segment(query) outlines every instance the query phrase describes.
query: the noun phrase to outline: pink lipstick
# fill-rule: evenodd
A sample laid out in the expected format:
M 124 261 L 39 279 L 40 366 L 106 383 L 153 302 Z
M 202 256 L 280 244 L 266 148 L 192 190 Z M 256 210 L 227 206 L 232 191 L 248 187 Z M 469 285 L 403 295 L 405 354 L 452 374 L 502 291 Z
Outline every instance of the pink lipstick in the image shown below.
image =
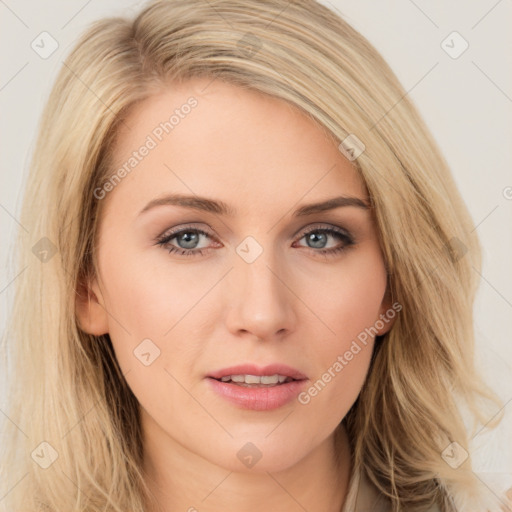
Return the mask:
M 282 364 L 273 364 L 263 367 L 259 367 L 252 364 L 245 364 L 225 368 L 210 373 L 206 378 L 215 392 L 236 406 L 245 409 L 264 411 L 276 409 L 283 406 L 293 400 L 304 387 L 308 378 L 301 372 L 289 366 Z

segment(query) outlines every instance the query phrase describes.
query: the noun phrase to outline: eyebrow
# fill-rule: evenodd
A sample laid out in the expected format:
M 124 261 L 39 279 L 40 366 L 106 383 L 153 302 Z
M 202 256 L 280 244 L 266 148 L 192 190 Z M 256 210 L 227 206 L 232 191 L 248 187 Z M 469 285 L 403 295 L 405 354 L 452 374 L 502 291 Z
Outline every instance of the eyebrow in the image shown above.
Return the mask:
M 139 216 L 149 210 L 159 206 L 168 205 L 173 205 L 203 211 L 226 216 L 235 216 L 237 212 L 223 201 L 206 198 L 193 195 L 171 194 L 163 197 L 152 200 L 140 211 Z M 310 215 L 330 210 L 341 207 L 355 207 L 367 210 L 371 208 L 367 202 L 360 198 L 353 196 L 339 196 L 321 202 L 304 205 L 299 208 L 294 212 L 293 216 L 298 217 Z

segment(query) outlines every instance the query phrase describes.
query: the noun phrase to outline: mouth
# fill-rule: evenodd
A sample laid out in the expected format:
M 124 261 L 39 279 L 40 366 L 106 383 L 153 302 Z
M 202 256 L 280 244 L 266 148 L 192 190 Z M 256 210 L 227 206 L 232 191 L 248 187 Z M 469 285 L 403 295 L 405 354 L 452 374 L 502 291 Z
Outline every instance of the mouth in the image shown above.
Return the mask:
M 308 378 L 301 372 L 286 365 L 276 364 L 263 367 L 258 367 L 249 364 L 235 366 L 216 371 L 207 376 L 207 380 L 211 383 L 211 389 L 237 407 L 244 409 L 250 409 L 260 411 L 266 411 L 279 408 L 291 402 L 303 388 Z
M 212 378 L 221 382 L 228 382 L 239 385 L 254 385 L 273 386 L 282 384 L 297 380 L 306 380 L 307 376 L 298 370 L 285 364 L 276 363 L 261 367 L 251 364 L 245 364 L 233 366 L 211 372 L 207 377 Z

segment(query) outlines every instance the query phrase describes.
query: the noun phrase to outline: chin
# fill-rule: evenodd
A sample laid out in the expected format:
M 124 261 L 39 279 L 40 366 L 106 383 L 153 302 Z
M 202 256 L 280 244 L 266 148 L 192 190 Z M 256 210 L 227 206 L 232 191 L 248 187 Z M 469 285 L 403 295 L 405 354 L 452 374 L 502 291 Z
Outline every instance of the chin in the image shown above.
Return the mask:
M 210 459 L 212 463 L 223 467 L 227 470 L 240 473 L 257 473 L 266 474 L 267 472 L 274 473 L 286 470 L 298 463 L 307 454 L 304 443 L 299 440 L 301 439 L 293 440 L 288 436 L 276 438 L 270 441 L 267 431 L 259 436 L 244 436 L 230 440 L 230 447 L 220 448 L 228 456 L 221 459 L 214 457 Z

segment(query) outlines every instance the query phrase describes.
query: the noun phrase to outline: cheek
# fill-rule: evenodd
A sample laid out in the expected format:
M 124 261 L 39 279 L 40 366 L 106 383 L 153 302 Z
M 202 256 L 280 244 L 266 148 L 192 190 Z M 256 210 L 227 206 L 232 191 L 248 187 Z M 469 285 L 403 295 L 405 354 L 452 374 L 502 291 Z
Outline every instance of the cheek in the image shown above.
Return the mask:
M 373 308 L 369 308 L 368 302 L 359 303 L 354 296 L 351 301 L 346 303 L 345 307 L 332 312 L 328 320 L 336 333 L 324 336 L 318 340 L 314 347 L 306 347 L 304 358 L 314 363 L 314 370 L 311 374 L 311 383 L 298 398 L 298 402 L 309 410 L 309 418 L 324 418 L 323 430 L 327 432 L 332 431 L 347 413 L 357 398 L 366 379 L 374 347 L 374 335 L 371 330 L 376 318 L 372 311 L 378 311 L 378 304 L 376 300 Z
M 108 312 L 109 332 L 118 362 L 136 396 L 143 405 L 149 400 L 159 402 L 159 398 L 154 396 L 155 389 L 162 390 L 172 388 L 172 379 L 165 369 L 173 368 L 172 361 L 178 359 L 184 368 L 189 368 L 195 359 L 194 355 L 187 344 L 188 338 L 180 335 L 183 325 L 187 324 L 187 314 L 198 299 L 193 287 L 188 286 L 180 272 L 165 275 L 145 260 L 142 255 L 135 252 L 131 254 L 113 250 L 104 252 L 100 261 L 105 303 Z M 169 340 L 172 340 L 172 350 L 169 350 Z
M 323 333 L 322 337 L 331 340 L 327 344 L 332 350 L 343 348 L 348 341 L 356 337 L 367 328 L 374 325 L 379 318 L 386 289 L 387 277 L 383 260 L 376 244 L 372 244 L 363 250 L 347 254 L 347 258 L 337 266 L 327 267 L 321 272 L 316 273 L 315 280 L 308 283 L 303 292 L 312 311 L 325 325 L 321 326 Z
M 112 253 L 104 258 L 102 270 L 103 280 L 108 291 L 104 297 L 109 314 L 109 333 L 118 362 L 129 386 L 143 408 L 150 411 L 153 417 L 170 418 L 179 416 L 185 408 L 191 421 L 201 425 L 206 421 L 193 398 L 182 389 L 181 383 L 188 388 L 187 373 L 197 363 L 198 349 L 190 343 L 190 336 L 184 336 L 193 315 L 186 317 L 198 299 L 197 293 L 201 287 L 188 285 L 183 273 L 177 272 L 171 276 L 148 264 L 141 255 L 117 255 Z
M 312 385 L 303 396 L 301 403 L 320 409 L 329 408 L 333 409 L 333 418 L 341 420 L 357 397 L 365 380 L 373 351 L 376 323 L 380 317 L 382 301 L 386 290 L 386 274 L 384 264 L 376 247 L 374 251 L 361 252 L 341 271 L 336 273 L 336 279 L 323 280 L 331 284 L 321 290 L 317 288 L 308 294 L 308 303 L 322 321 L 321 329 L 324 334 L 317 337 L 318 341 L 313 345 L 305 346 L 305 357 L 316 362 Z
M 106 306 L 110 314 L 109 323 L 112 335 L 126 336 L 129 332 L 131 337 L 161 339 L 169 333 L 179 319 L 187 314 L 205 291 L 206 285 L 195 282 L 193 273 L 178 267 L 171 268 L 165 258 L 165 252 L 162 248 L 163 258 L 159 259 L 156 265 L 141 252 L 134 251 L 123 254 L 116 251 L 106 252 L 103 259 L 102 273 L 107 291 L 105 295 Z

